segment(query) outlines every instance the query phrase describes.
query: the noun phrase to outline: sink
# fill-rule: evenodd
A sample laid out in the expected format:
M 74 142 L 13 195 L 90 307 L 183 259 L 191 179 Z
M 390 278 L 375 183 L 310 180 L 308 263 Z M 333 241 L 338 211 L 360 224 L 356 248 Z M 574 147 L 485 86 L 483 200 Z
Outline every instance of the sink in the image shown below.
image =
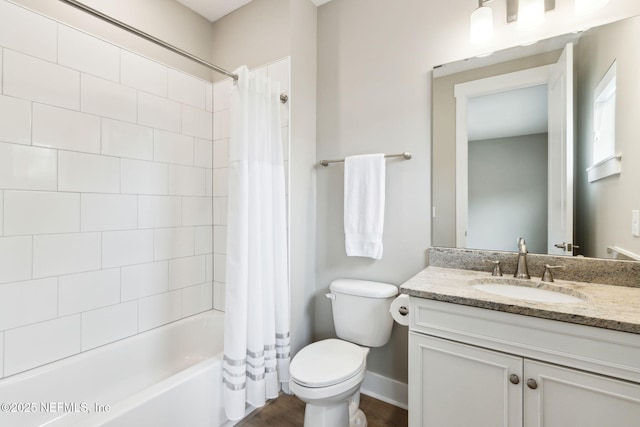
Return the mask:
M 472 287 L 483 292 L 511 298 L 529 301 L 548 303 L 576 303 L 583 302 L 587 299 L 578 292 L 550 284 L 538 282 L 523 281 L 512 279 L 505 279 L 501 280 L 495 279 L 478 279 L 471 282 Z

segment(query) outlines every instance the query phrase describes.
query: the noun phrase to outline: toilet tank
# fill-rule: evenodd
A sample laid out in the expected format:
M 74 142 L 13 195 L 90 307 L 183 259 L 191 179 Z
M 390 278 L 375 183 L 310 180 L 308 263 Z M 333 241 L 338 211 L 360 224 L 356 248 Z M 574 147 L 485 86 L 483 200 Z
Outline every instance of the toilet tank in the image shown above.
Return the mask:
M 390 313 L 390 304 L 398 293 L 397 287 L 386 283 L 349 279 L 339 279 L 333 281 L 330 286 L 331 293 L 327 295 L 331 299 L 334 324 L 337 336 L 344 340 L 367 347 L 379 347 L 385 345 L 389 340 L 393 324 L 393 320 Z

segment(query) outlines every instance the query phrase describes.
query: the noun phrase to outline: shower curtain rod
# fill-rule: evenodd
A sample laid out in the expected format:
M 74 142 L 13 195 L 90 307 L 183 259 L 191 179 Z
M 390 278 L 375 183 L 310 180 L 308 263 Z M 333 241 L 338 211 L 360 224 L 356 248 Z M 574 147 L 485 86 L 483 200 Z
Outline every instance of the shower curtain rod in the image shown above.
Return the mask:
M 195 56 L 181 49 L 127 24 L 88 6 L 76 0 L 58 0 L 111 24 L 153 43 L 200 64 L 212 70 L 232 78 L 234 81 L 238 81 L 238 75 Z M 280 99 L 282 103 L 286 103 L 289 97 L 285 94 L 281 94 Z

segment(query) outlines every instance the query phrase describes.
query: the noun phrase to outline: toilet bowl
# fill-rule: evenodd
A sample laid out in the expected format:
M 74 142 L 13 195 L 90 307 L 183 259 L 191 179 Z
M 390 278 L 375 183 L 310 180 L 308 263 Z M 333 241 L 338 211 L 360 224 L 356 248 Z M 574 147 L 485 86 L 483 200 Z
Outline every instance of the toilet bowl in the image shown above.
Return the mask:
M 388 342 L 393 322 L 389 312 L 390 303 L 397 294 L 397 288 L 393 285 L 368 281 L 341 279 L 331 283 L 331 293 L 326 295 L 331 301 L 336 333 L 340 339 L 327 339 L 313 343 L 300 350 L 292 360 L 290 366 L 290 390 L 299 398 L 306 403 L 304 423 L 304 427 L 367 427 L 366 415 L 359 409 L 360 389 L 366 373 L 366 360 L 370 347 L 382 346 Z

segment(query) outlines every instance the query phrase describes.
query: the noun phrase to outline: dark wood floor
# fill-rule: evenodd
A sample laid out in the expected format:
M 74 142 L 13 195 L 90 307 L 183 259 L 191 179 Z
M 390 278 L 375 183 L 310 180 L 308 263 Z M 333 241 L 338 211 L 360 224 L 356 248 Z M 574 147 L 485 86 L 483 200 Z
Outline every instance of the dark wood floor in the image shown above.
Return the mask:
M 255 411 L 237 425 L 237 427 L 302 427 L 304 418 L 304 403 L 294 396 L 283 394 L 281 396 L 259 409 Z M 360 408 L 366 415 L 368 423 L 368 427 L 406 427 L 408 424 L 408 415 L 406 410 L 394 406 L 362 394 Z

